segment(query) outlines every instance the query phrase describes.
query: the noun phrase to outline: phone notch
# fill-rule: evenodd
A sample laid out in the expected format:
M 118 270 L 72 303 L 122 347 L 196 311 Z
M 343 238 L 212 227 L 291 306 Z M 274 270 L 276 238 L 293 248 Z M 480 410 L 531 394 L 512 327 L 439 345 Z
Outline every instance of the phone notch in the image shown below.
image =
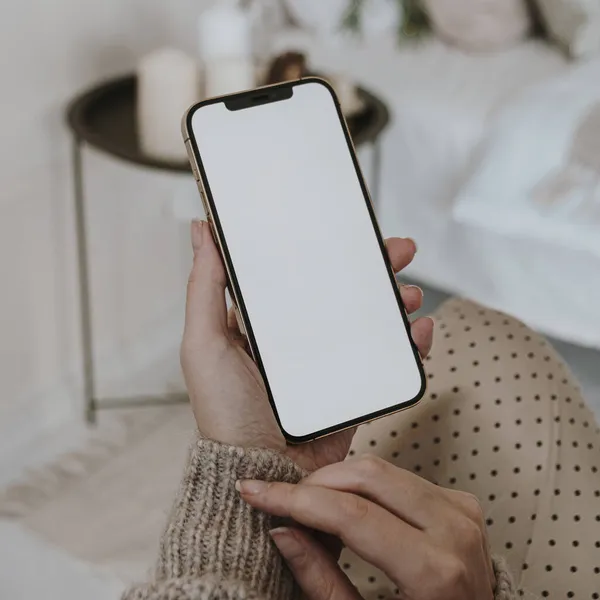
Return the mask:
M 227 99 L 224 102 L 227 109 L 231 111 L 235 111 L 275 102 L 283 101 L 292 98 L 294 91 L 291 85 L 277 86 L 260 88 L 244 94 Z

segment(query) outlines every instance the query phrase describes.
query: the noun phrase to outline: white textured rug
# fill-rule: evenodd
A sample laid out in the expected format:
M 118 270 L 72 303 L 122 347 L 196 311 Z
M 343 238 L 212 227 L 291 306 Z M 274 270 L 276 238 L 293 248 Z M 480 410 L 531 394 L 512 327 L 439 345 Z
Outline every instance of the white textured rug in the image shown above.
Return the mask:
M 81 450 L 64 455 L 56 462 L 28 475 L 25 480 L 0 492 L 0 518 L 7 519 L 32 532 L 61 551 L 91 565 L 106 569 L 126 582 L 145 577 L 156 559 L 159 537 L 181 476 L 187 451 L 193 435 L 194 421 L 188 406 L 173 406 L 132 411 L 119 416 L 109 431 L 100 432 Z

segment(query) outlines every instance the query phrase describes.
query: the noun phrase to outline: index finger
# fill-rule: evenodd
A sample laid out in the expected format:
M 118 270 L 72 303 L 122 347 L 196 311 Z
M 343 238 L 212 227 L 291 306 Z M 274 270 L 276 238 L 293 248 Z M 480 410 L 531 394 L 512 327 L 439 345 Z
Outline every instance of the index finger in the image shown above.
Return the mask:
M 301 485 L 319 486 L 359 495 L 368 499 L 421 530 L 428 530 L 450 518 L 453 512 L 453 508 L 443 488 L 439 487 L 415 474 L 400 468 L 376 456 L 367 455 L 326 466 L 312 473 L 302 481 Z
M 359 556 L 384 572 L 393 580 L 398 581 L 407 577 L 419 567 L 416 557 L 421 561 L 426 552 L 426 539 L 425 534 L 368 500 L 357 495 L 310 485 L 296 485 L 276 482 L 240 481 L 237 485 L 243 499 L 253 507 L 276 516 L 289 518 L 306 527 L 334 535 Z

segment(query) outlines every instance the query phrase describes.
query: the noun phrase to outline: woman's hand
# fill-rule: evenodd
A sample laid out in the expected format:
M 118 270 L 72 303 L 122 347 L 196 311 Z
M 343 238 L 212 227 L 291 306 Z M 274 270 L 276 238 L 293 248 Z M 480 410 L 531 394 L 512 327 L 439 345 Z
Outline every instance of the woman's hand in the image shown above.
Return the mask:
M 366 456 L 325 467 L 315 472 L 297 485 L 251 481 L 243 481 L 236 484 L 244 500 L 255 508 L 277 516 L 290 518 L 302 526 L 335 536 L 358 555 L 384 572 L 398 587 L 399 597 L 405 600 L 492 600 L 495 580 L 482 511 L 478 502 L 472 495 L 439 487 L 407 471 L 398 468 L 377 457 Z M 308 600 L 354 600 L 361 597 L 332 557 L 308 532 L 295 528 L 281 528 L 270 532 Z
M 228 315 L 225 300 L 226 274 L 207 222 L 193 221 L 192 226 L 192 241 L 194 260 L 188 284 L 185 328 L 181 349 L 181 363 L 191 403 L 200 432 L 206 437 L 229 444 L 245 447 L 265 447 L 285 452 L 302 467 L 309 471 L 345 459 L 354 431 L 345 431 L 308 444 L 288 447 L 274 417 L 260 372 L 245 348 L 245 340 L 241 335 L 232 314 Z M 395 272 L 399 271 L 412 262 L 416 249 L 414 242 L 408 239 L 389 239 L 386 244 Z M 430 350 L 433 332 L 433 321 L 428 318 L 420 318 L 412 324 L 412 336 L 422 356 L 426 356 Z M 417 287 L 403 286 L 400 292 L 409 314 L 421 307 L 422 293 Z

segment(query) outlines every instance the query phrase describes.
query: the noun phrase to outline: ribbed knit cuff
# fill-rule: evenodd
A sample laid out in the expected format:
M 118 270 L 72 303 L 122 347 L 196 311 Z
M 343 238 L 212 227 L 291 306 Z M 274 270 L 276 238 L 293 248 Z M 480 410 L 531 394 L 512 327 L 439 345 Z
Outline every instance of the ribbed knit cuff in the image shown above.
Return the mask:
M 201 578 L 182 578 L 159 581 L 131 589 L 120 600 L 254 600 L 264 600 L 245 584 L 234 581 L 220 580 L 213 576 L 209 575 Z M 288 600 L 286 597 L 278 600 Z
M 265 449 L 245 449 L 224 445 L 210 440 L 200 439 L 193 445 L 179 493 L 161 543 L 161 551 L 157 571 L 157 580 L 192 579 L 210 575 L 219 580 L 243 583 L 257 595 L 268 599 L 293 598 L 294 583 L 268 533 L 276 525 L 271 517 L 252 508 L 242 501 L 234 486 L 237 479 L 255 479 L 296 483 L 305 475 L 301 468 L 283 454 Z
M 496 578 L 496 586 L 494 600 L 516 600 L 517 597 L 513 579 L 508 566 L 504 558 L 495 556 L 493 558 L 493 565 Z

